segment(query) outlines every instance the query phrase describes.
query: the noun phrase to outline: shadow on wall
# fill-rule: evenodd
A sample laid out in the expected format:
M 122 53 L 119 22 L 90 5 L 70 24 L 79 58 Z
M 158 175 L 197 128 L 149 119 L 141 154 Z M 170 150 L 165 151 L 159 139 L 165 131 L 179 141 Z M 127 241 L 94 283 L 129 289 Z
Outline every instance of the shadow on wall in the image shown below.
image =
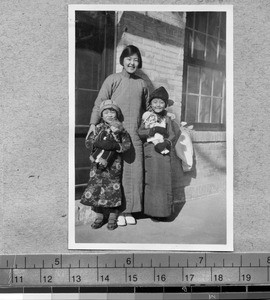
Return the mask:
M 182 43 L 181 41 L 184 33 L 184 29 L 180 25 L 183 19 L 183 14 L 179 15 L 178 13 L 179 23 L 179 27 L 162 21 L 154 18 L 145 14 L 140 13 L 132 11 L 125 11 L 121 16 L 121 18 L 118 23 L 119 33 L 117 36 L 117 44 L 121 41 L 122 35 L 124 32 L 134 35 L 150 40 L 158 42 L 162 44 L 167 44 L 172 45 L 177 47 L 181 47 Z
M 150 94 L 155 88 L 155 86 L 154 85 L 148 76 L 149 75 L 147 75 L 140 69 L 141 70 L 137 70 L 136 73 L 139 77 L 141 77 L 146 83 Z
M 217 150 L 218 154 L 213 155 L 213 151 L 203 151 L 203 149 L 199 147 L 200 142 L 193 142 L 194 153 L 196 151 L 198 157 L 200 161 L 202 161 L 212 168 L 211 169 L 218 174 L 226 175 L 226 142 L 224 141 L 216 141 L 214 142 L 209 142 L 207 143 L 209 146 L 212 145 L 216 147 L 219 145 L 220 148 Z M 206 145 L 206 142 L 202 144 Z

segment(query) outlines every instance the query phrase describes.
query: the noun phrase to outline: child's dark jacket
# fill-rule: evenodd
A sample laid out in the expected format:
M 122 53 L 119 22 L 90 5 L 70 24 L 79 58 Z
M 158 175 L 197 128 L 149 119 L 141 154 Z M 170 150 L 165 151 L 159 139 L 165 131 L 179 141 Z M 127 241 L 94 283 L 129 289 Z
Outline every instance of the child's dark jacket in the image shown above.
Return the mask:
M 121 150 L 116 151 L 114 158 L 106 168 L 100 168 L 98 164 L 94 162 L 90 162 L 90 177 L 88 182 L 87 187 L 83 194 L 81 198 L 81 203 L 85 205 L 96 207 L 117 207 L 121 206 L 122 202 L 122 189 L 121 185 L 122 169 L 122 157 L 121 153 L 127 151 L 131 147 L 131 143 L 130 136 L 124 128 L 119 134 L 119 149 Z M 96 150 L 95 146 L 95 142 L 99 139 L 100 134 L 105 131 L 110 135 L 110 126 L 107 124 L 102 122 L 96 126 L 96 133 L 91 135 L 86 141 L 86 146 L 90 151 L 91 153 Z

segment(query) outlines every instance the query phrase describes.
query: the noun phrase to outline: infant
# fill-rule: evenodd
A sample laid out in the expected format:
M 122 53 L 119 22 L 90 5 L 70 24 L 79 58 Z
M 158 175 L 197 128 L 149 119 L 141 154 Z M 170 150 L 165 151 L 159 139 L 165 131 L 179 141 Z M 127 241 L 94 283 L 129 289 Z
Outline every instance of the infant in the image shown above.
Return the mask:
M 152 128 L 157 126 L 161 127 L 166 128 L 166 121 L 164 120 L 161 122 L 157 122 L 157 116 L 155 113 L 148 111 L 143 114 L 142 119 L 145 126 L 145 128 Z M 147 142 L 151 142 L 155 145 L 159 143 L 165 142 L 164 141 L 164 136 L 158 133 L 154 133 L 156 134 L 152 137 L 147 138 Z M 165 154 L 169 153 L 169 149 L 165 149 L 160 153 Z

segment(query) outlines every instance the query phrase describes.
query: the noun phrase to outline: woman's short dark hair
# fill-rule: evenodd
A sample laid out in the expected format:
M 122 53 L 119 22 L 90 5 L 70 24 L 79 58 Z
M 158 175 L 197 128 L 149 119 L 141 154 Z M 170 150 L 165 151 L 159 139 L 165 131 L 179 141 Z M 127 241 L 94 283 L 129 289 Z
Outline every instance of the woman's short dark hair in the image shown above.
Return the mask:
M 126 46 L 122 52 L 121 56 L 120 57 L 120 63 L 123 67 L 123 61 L 125 57 L 128 57 L 132 55 L 137 54 L 137 55 L 139 59 L 139 63 L 138 67 L 139 69 L 142 68 L 142 59 L 141 54 L 139 50 L 136 46 L 132 45 L 127 45 L 129 46 Z

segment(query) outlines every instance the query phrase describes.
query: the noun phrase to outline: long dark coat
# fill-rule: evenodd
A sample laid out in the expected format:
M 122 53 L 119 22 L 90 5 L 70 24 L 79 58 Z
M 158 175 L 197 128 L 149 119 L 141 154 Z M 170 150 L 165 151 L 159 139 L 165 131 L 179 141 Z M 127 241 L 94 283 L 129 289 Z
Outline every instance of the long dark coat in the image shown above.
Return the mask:
M 90 167 L 89 180 L 86 188 L 81 198 L 81 202 L 82 204 L 94 207 L 107 207 L 105 208 L 114 207 L 120 207 L 122 203 L 122 185 L 121 181 L 122 175 L 122 153 L 115 152 L 114 160 L 104 169 L 100 168 L 97 163 L 90 161 Z M 95 140 L 97 139 L 101 131 L 108 130 L 109 127 L 110 126 L 104 123 L 100 123 L 96 128 L 96 133 L 94 136 L 92 133 L 86 142 L 86 146 L 91 152 L 96 150 L 93 145 Z M 129 135 L 125 129 L 120 135 L 120 140 L 121 148 L 123 152 L 127 151 L 131 145 L 131 141 Z
M 121 109 L 123 116 L 123 123 L 132 140 L 132 145 L 130 149 L 123 154 L 123 177 L 122 181 L 123 187 L 124 205 L 123 209 L 124 213 L 140 212 L 142 209 L 143 183 L 143 153 L 142 142 L 137 133 L 140 123 L 141 116 L 144 108 L 145 108 L 148 95 L 148 91 L 144 80 L 138 76 L 134 74 L 131 75 L 124 70 L 122 72 L 109 75 L 105 80 L 100 90 L 94 106 L 90 120 L 90 124 L 97 124 L 100 118 L 99 109 L 100 104 L 103 100 L 110 99 L 114 100 Z
M 172 174 L 171 159 L 171 152 L 165 155 L 158 153 L 154 148 L 154 144 L 146 142 L 146 140 L 149 136 L 150 129 L 145 129 L 143 121 L 138 131 L 139 135 L 144 142 L 145 181 L 144 200 L 144 214 L 154 217 L 169 217 L 172 213 L 174 196 L 173 198 Z M 168 140 L 170 140 L 172 145 L 171 151 L 174 151 L 174 146 L 180 134 L 180 130 L 176 123 L 175 123 L 167 116 L 165 116 L 166 120 L 166 128 L 169 135 Z

